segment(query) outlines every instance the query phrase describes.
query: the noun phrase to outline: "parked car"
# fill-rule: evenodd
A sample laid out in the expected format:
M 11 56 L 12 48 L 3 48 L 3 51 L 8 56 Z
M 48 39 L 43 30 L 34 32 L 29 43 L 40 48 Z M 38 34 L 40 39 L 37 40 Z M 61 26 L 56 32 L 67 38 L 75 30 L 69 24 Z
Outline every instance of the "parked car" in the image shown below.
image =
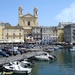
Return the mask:
M 26 48 L 21 48 L 21 51 L 22 49 L 24 53 L 27 53 Z
M 12 51 L 6 50 L 8 51 L 4 51 L 11 56 L 12 54 L 13 56 L 13 51 Z
M 21 53 L 17 50 L 13 50 L 13 55 L 16 55 Z
M 2 55 L 0 55 L 0 58 L 4 56 Z
M 21 53 L 19 54 L 23 54 L 25 52 L 23 50 L 19 49 L 17 50 Z
M 0 55 L 2 55 L 6 57 L 9 57 L 9 53 L 8 55 L 5 51 L 0 51 Z
M 5 47 L 1 50 L 6 51 L 8 50 L 8 47 Z

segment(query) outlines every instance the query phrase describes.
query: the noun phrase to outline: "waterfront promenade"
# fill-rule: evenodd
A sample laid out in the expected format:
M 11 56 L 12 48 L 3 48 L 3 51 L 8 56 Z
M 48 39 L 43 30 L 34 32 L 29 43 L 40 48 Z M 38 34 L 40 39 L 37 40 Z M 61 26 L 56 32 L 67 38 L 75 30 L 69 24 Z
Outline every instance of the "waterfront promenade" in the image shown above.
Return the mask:
M 39 52 L 31 52 L 25 53 L 21 55 L 22 54 L 19 54 L 15 56 L 11 56 L 7 58 L 6 57 L 0 58 L 0 65 L 2 65 L 6 63 L 16 61 L 14 60 L 19 60 L 29 58 L 37 55 L 43 53 L 42 51 L 37 51 Z
M 38 47 L 40 48 L 34 48 L 26 49 L 27 51 L 31 51 L 23 54 L 19 54 L 15 56 L 4 57 L 0 58 L 0 65 L 10 62 L 12 62 L 16 60 L 20 60 L 30 58 L 39 54 L 45 53 L 43 51 L 44 48 L 50 47 L 54 47 L 56 45 L 51 45 L 47 46 L 43 46 L 42 48 Z

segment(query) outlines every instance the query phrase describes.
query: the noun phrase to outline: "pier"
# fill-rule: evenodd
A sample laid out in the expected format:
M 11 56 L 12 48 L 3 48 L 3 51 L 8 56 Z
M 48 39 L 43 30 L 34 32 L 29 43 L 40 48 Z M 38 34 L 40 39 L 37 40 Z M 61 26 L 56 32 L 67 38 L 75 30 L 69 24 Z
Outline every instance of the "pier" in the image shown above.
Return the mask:
M 44 53 L 40 51 L 38 52 L 31 52 L 25 53 L 21 55 L 21 54 L 16 55 L 16 56 L 4 57 L 0 58 L 0 65 L 2 65 L 6 63 L 11 62 L 18 60 L 26 59 L 37 55 L 40 54 Z

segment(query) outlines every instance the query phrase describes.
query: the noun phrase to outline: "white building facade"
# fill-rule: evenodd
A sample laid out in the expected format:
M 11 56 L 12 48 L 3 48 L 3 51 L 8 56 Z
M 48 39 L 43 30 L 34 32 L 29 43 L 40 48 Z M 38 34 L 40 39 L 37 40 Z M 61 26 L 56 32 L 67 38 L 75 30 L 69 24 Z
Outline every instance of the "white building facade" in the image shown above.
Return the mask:
M 7 26 L 4 28 L 3 35 L 4 33 L 4 38 L 5 42 L 10 43 L 11 43 L 24 42 L 24 29 L 22 27 L 18 26 Z
M 57 27 L 42 27 L 42 40 L 48 40 L 46 41 L 53 40 L 57 40 L 58 39 L 57 34 Z

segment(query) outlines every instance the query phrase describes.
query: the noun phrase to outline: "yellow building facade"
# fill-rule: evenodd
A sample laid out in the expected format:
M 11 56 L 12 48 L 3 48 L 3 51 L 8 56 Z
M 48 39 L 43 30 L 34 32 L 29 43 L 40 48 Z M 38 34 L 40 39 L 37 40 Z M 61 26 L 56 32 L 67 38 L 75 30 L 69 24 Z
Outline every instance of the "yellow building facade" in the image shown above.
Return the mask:
M 0 22 L 0 43 L 3 43 L 5 41 L 3 32 L 6 25 L 7 26 L 12 26 L 8 23 Z
M 0 40 L 2 40 L 2 28 L 4 27 L 0 26 Z
M 58 38 L 58 42 L 63 42 L 64 40 L 64 32 L 63 28 L 58 28 L 57 32 Z
M 0 22 L 0 43 L 3 39 L 4 41 L 3 34 L 3 30 L 5 26 L 6 25 L 2 22 Z

